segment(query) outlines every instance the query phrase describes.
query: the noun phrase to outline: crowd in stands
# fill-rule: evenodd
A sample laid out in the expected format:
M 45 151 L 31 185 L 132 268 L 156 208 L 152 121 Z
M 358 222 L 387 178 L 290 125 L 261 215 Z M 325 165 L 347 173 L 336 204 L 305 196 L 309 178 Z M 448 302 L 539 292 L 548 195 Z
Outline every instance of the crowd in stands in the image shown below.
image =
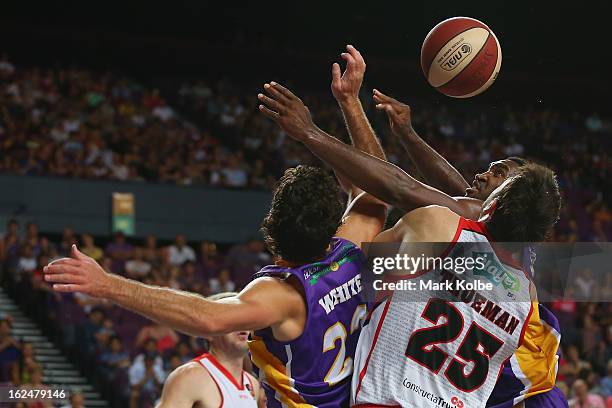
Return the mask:
M 18 68 L 5 56 L 0 61 L 0 173 L 140 181 L 242 188 L 271 189 L 284 169 L 299 164 L 318 164 L 317 160 L 302 146 L 292 141 L 270 121 L 257 112 L 257 87 L 246 88 L 226 80 L 219 80 L 213 83 L 192 82 L 170 89 L 163 97 L 157 89 L 143 86 L 116 73 L 62 68 Z M 558 173 L 566 201 L 555 241 L 608 241 L 612 236 L 612 216 L 607 191 L 611 191 L 610 162 L 612 119 L 595 113 L 564 112 L 544 107 L 514 106 L 450 107 L 428 100 L 407 100 L 413 105 L 413 123 L 416 130 L 471 181 L 474 175 L 487 167 L 490 161 L 513 155 L 542 161 L 552 166 Z M 301 95 L 312 111 L 316 123 L 330 134 L 346 139 L 346 132 L 341 113 L 330 95 L 311 91 Z M 364 94 L 365 109 L 385 148 L 389 160 L 416 174 L 397 139 L 391 136 L 384 116 L 374 111 L 370 98 Z M 175 102 L 173 106 L 168 105 L 167 98 Z
M 169 245 L 159 245 L 154 236 L 148 236 L 143 242 L 131 243 L 119 232 L 102 248 L 90 234 L 76 235 L 72 229 L 66 228 L 61 238 L 55 243 L 39 233 L 37 224 L 28 223 L 23 234 L 17 221 L 11 220 L 7 225 L 0 244 L 0 268 L 4 285 L 19 294 L 18 301 L 33 315 L 57 332 L 57 338 L 66 352 L 79 361 L 84 372 L 94 375 L 93 380 L 118 400 L 113 402 L 119 406 L 150 407 L 158 399 L 164 379 L 175 368 L 207 350 L 205 340 L 188 337 L 103 301 L 80 294 L 61 295 L 52 291 L 47 283 L 42 280 L 42 268 L 51 260 L 67 256 L 72 244 L 77 243 L 82 251 L 98 261 L 108 271 L 151 284 L 185 290 L 207 295 L 237 290 L 250 280 L 251 275 L 271 261 L 261 240 L 254 238 L 245 243 L 236 245 L 221 253 L 213 242 L 204 242 L 196 249 L 188 244 L 181 234 Z M 21 385 L 40 381 L 42 373 L 30 343 L 20 343 L 11 337 L 11 316 L 0 316 L 0 381 Z

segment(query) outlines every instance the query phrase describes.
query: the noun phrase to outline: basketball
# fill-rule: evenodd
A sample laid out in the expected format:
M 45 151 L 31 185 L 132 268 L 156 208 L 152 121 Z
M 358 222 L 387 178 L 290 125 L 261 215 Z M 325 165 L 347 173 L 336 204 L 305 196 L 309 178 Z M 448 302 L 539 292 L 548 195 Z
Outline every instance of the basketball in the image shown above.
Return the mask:
M 436 25 L 428 34 L 423 43 L 421 51 L 421 64 L 423 72 L 429 84 L 445 95 L 457 98 L 467 98 L 480 94 L 490 87 L 497 77 L 500 70 L 502 58 L 501 49 L 498 39 L 488 26 L 478 20 L 467 17 L 455 17 L 443 21 Z

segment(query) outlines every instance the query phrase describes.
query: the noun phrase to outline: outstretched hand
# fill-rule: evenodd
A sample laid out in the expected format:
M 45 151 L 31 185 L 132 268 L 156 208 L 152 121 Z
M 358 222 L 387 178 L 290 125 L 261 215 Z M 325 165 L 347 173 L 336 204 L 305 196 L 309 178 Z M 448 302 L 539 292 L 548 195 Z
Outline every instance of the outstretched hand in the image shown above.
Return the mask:
M 376 103 L 376 109 L 383 111 L 387 114 L 392 132 L 397 136 L 406 135 L 404 134 L 414 132 L 411 121 L 411 110 L 410 106 L 390 97 L 375 89 L 374 92 L 373 98 Z
M 316 125 L 314 124 L 309 110 L 300 99 L 289 90 L 276 82 L 272 82 L 264 84 L 264 90 L 269 96 L 259 93 L 258 98 L 262 103 L 259 107 L 260 112 L 277 123 L 289 136 L 298 141 L 303 141 L 307 138 L 310 131 L 316 129 Z
M 346 62 L 346 68 L 342 76 L 340 66 L 337 62 L 332 65 L 332 82 L 331 87 L 333 95 L 339 103 L 343 103 L 353 99 L 358 98 L 359 93 L 363 80 L 366 68 L 364 59 L 359 51 L 351 45 L 346 45 L 347 52 L 341 54 L 341 56 Z
M 52 262 L 43 268 L 45 281 L 53 283 L 53 289 L 58 292 L 81 292 L 96 297 L 106 297 L 111 290 L 110 275 L 92 258 L 79 251 L 76 245 L 72 245 L 69 258 L 62 258 Z

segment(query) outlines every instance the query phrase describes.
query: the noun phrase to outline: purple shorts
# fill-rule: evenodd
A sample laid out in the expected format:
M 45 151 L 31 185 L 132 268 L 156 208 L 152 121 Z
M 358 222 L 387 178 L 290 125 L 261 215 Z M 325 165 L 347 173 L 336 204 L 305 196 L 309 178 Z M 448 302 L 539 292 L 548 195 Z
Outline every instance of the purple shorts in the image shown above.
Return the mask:
M 568 402 L 565 396 L 559 388 L 555 387 L 547 392 L 539 394 L 525 400 L 525 408 L 568 408 Z

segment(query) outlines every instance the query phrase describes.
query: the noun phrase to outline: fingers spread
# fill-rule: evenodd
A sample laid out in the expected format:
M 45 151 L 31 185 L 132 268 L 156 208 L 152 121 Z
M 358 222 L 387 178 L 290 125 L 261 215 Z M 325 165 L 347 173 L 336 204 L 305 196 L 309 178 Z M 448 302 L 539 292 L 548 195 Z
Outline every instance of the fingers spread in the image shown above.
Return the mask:
M 298 99 L 290 90 L 279 84 L 275 82 L 271 82 L 270 84 L 272 88 L 277 90 L 281 93 L 287 98 L 291 100 Z
M 280 92 L 280 90 L 270 84 L 265 84 L 264 87 L 265 91 L 273 98 L 278 101 L 278 102 L 283 103 L 288 101 L 288 99 L 284 94 Z
M 263 105 L 259 105 L 259 109 L 262 114 L 267 117 L 275 121 L 277 121 L 279 117 L 279 114 L 269 109 L 265 106 Z
M 282 105 L 277 100 L 270 98 L 265 95 L 260 93 L 259 95 L 258 93 L 258 99 L 266 105 L 271 108 L 275 110 L 280 112 L 282 108 Z

